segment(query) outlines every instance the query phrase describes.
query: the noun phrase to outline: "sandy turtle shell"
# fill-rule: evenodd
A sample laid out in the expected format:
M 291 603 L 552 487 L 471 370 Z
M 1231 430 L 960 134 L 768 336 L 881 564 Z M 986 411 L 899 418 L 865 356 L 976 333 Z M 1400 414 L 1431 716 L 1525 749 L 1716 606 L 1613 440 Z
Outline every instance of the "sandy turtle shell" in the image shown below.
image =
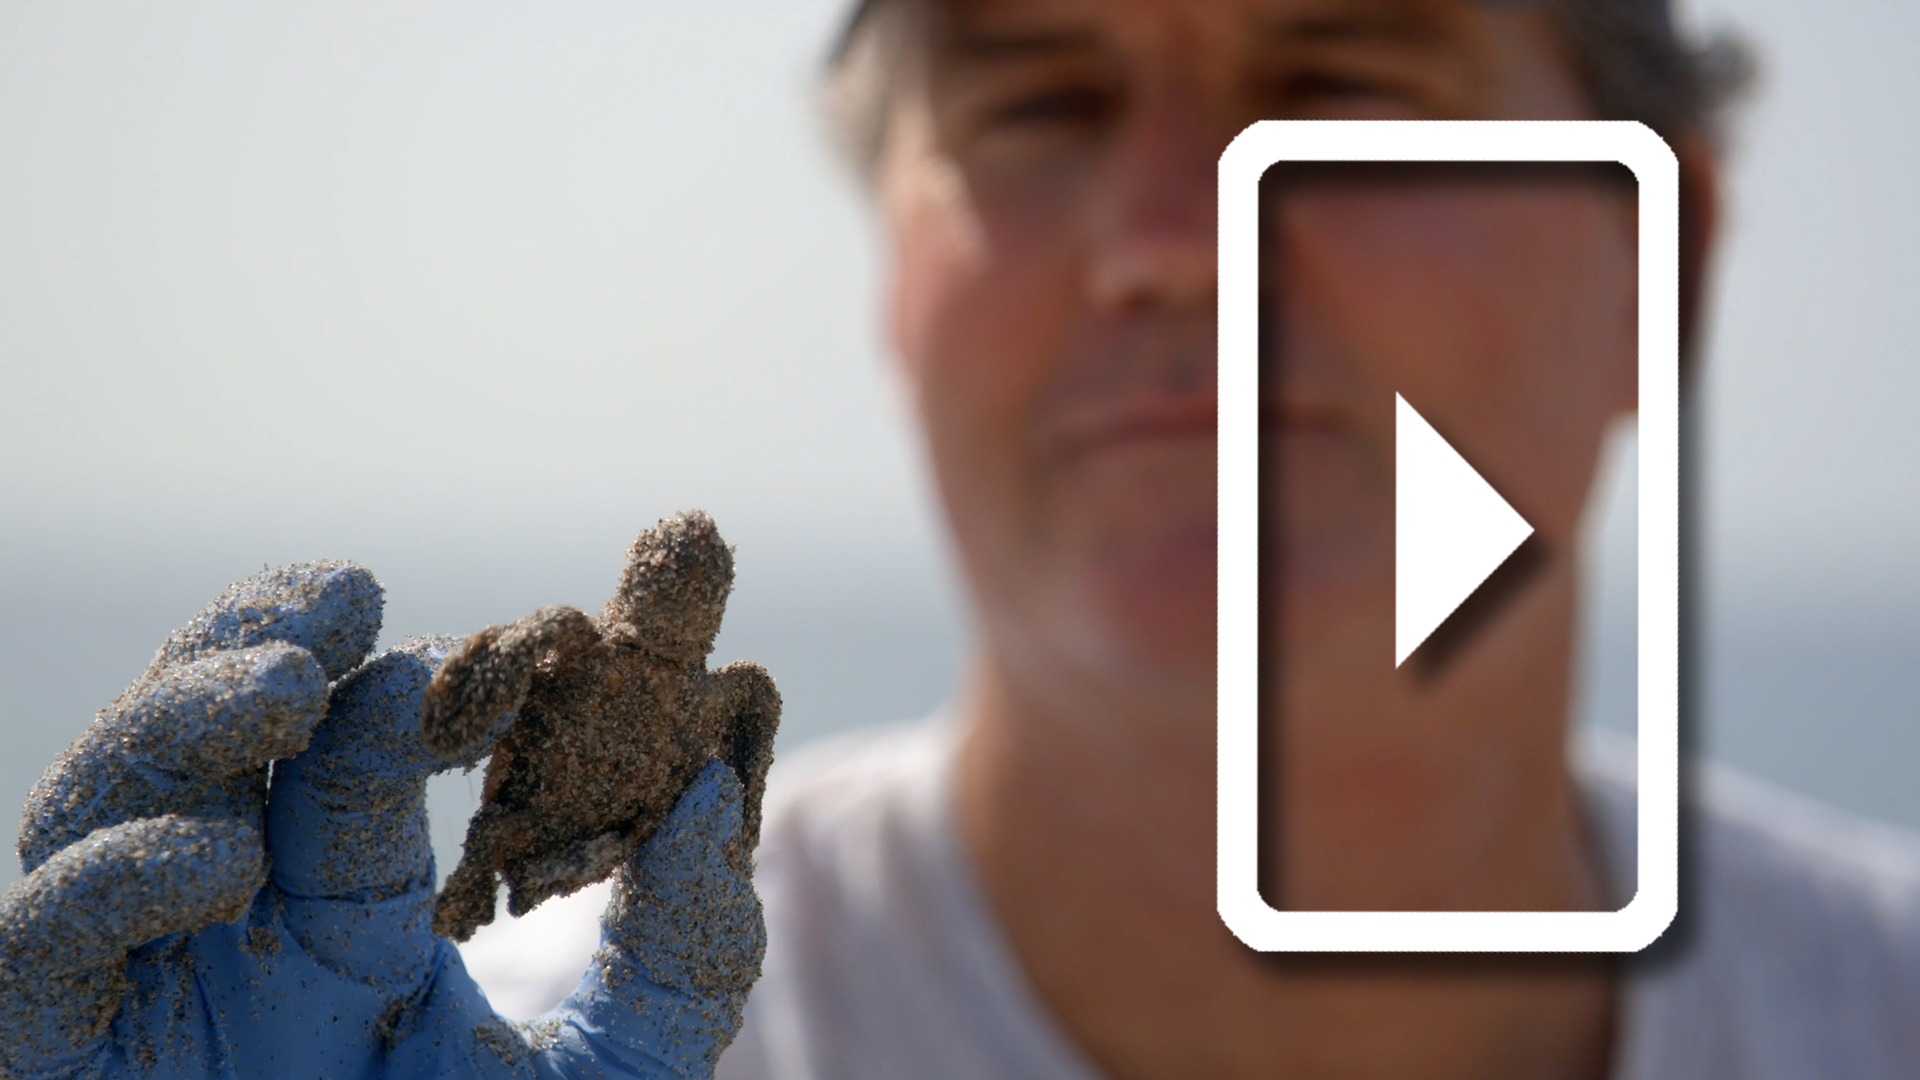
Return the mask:
M 746 788 L 745 844 L 757 840 L 760 802 L 781 703 L 773 681 L 759 665 L 739 661 L 709 672 L 706 666 L 733 582 L 733 554 L 705 512 L 690 511 L 665 520 L 636 538 L 615 593 L 597 617 L 568 607 L 550 607 L 472 635 L 446 661 L 424 694 L 421 736 L 429 750 L 449 759 L 470 754 L 512 713 L 487 765 L 481 805 L 469 825 L 462 858 L 435 901 L 434 932 L 462 941 L 493 918 L 498 879 L 509 886 L 508 911 L 521 916 L 545 900 L 605 879 L 644 843 L 707 762 L 717 757 L 733 766 Z

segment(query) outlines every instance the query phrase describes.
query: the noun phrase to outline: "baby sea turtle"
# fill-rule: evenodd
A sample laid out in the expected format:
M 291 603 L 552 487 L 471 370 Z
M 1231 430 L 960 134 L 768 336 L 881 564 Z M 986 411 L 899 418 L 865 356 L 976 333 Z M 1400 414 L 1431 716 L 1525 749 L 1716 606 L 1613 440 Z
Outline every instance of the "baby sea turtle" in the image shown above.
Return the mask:
M 751 846 L 758 837 L 760 802 L 780 711 L 780 695 L 762 666 L 742 660 L 709 672 L 706 666 L 732 585 L 733 557 L 708 514 L 692 510 L 664 520 L 635 539 L 617 589 L 597 617 L 569 607 L 551 607 L 471 635 L 446 661 L 425 692 L 422 737 L 429 751 L 449 759 L 472 752 L 508 713 L 518 712 L 494 747 L 485 774 L 482 803 L 470 822 L 461 860 L 436 899 L 433 931 L 461 942 L 494 917 L 497 874 L 509 887 L 508 910 L 518 917 L 551 896 L 564 895 L 609 876 L 643 844 L 709 760 L 717 757 L 734 767 L 746 789 L 743 843 Z

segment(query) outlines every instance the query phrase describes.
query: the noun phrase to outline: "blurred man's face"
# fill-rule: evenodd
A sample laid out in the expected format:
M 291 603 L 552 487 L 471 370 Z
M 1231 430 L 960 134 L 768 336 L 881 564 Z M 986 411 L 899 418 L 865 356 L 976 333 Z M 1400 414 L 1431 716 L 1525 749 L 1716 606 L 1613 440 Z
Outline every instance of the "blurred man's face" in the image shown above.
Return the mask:
M 909 95 L 897 113 L 880 180 L 896 260 L 892 315 L 897 346 L 923 420 L 936 477 L 977 606 L 1004 663 L 1060 666 L 1095 677 L 1212 692 L 1215 615 L 1215 226 L 1217 157 L 1242 127 L 1264 118 L 1580 118 L 1584 103 L 1544 11 L 1457 0 L 951 0 L 936 17 L 923 94 Z M 1391 652 L 1393 393 L 1404 393 L 1508 498 L 1554 550 L 1567 549 L 1607 418 L 1633 404 L 1633 204 L 1595 184 L 1487 185 L 1305 182 L 1274 191 L 1265 241 L 1264 471 L 1285 501 L 1268 566 L 1278 566 L 1287 641 L 1337 644 L 1377 666 Z

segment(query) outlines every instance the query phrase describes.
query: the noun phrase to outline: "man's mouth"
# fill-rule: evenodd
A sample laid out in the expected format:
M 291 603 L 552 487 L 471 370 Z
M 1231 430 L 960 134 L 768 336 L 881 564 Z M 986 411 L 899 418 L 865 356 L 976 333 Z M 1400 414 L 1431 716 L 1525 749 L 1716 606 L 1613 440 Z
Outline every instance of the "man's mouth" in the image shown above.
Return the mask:
M 1083 411 L 1056 426 L 1054 436 L 1049 441 L 1061 460 L 1070 462 L 1094 454 L 1127 446 L 1156 441 L 1212 440 L 1217 435 L 1217 405 L 1210 393 L 1207 397 L 1130 403 Z
M 1134 402 L 1081 410 L 1054 427 L 1052 437 L 1045 440 L 1062 461 L 1071 461 L 1092 454 L 1129 445 L 1154 441 L 1211 440 L 1217 436 L 1218 411 L 1216 398 L 1211 393 L 1206 396 Z M 1262 401 L 1259 416 L 1262 437 L 1297 435 L 1352 435 L 1352 423 L 1337 407 L 1315 400 L 1287 395 L 1276 395 Z

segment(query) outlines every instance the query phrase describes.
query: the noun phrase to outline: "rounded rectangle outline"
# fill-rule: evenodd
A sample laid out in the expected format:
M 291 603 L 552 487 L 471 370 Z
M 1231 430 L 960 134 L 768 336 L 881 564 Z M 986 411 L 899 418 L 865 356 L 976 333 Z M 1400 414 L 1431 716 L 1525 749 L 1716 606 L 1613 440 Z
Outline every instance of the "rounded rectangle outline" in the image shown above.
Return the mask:
M 1259 951 L 1346 952 L 1635 952 L 1649 945 L 1673 922 L 1678 903 L 1678 577 L 1679 547 L 1678 164 L 1669 146 L 1642 123 L 1623 121 L 1260 121 L 1241 132 L 1220 157 L 1218 228 L 1218 619 L 1217 906 L 1222 920 L 1241 941 Z M 1638 180 L 1638 759 L 1637 892 L 1617 911 L 1283 911 L 1268 906 L 1258 890 L 1258 596 L 1246 583 L 1258 580 L 1258 288 L 1260 179 L 1272 164 L 1282 161 L 1618 162 Z

